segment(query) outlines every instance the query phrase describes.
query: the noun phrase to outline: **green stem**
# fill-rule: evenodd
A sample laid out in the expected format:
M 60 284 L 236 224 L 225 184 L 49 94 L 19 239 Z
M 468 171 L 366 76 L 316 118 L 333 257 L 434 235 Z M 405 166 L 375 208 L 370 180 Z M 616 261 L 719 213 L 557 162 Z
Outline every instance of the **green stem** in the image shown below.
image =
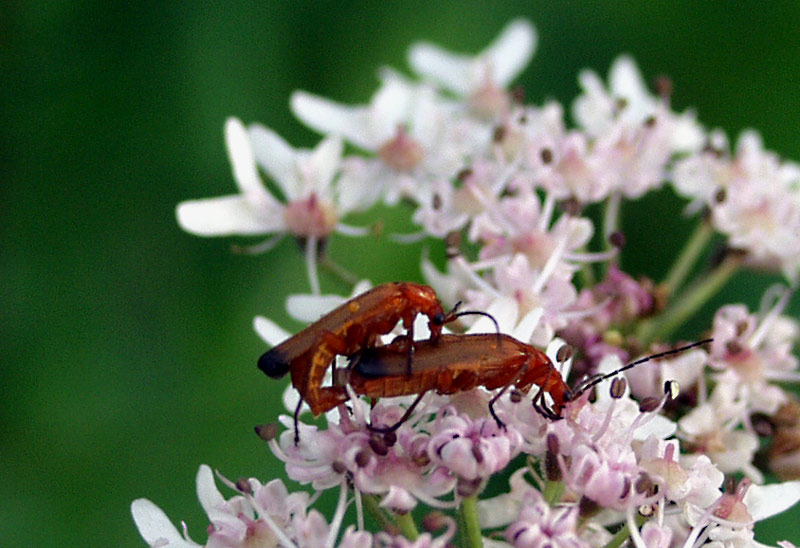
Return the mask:
M 578 272 L 579 277 L 580 275 L 581 288 L 589 288 L 596 284 L 596 278 L 593 269 L 593 265 L 585 261 Z
M 371 495 L 363 494 L 362 497 L 363 502 L 368 514 L 374 519 L 383 530 L 389 532 L 396 531 L 399 527 L 399 525 L 392 521 L 380 507 L 375 496 Z
M 705 221 L 701 221 L 673 264 L 664 281 L 662 286 L 667 296 L 671 296 L 683 283 L 691 268 L 695 263 L 700 254 L 705 248 L 714 232 L 710 223 Z
M 603 250 L 607 251 L 611 249 L 612 245 L 610 241 L 610 236 L 619 229 L 619 219 L 622 197 L 620 193 L 614 193 L 608 198 L 604 204 L 603 215 Z M 600 279 L 605 278 L 608 270 L 608 262 L 605 262 L 600 265 Z
M 402 534 L 409 540 L 414 541 L 418 539 L 419 533 L 411 513 L 407 512 L 402 514 L 395 514 L 395 520 Z
M 321 266 L 339 278 L 347 284 L 354 285 L 360 280 L 357 276 L 326 256 L 324 256 L 318 260 L 320 265 Z
M 566 485 L 560 481 L 547 481 L 545 484 L 543 494 L 545 501 L 552 506 L 560 502 Z
M 683 294 L 673 300 L 673 305 L 657 318 L 642 323 L 637 331 L 637 337 L 640 343 L 645 347 L 655 340 L 664 340 L 670 336 L 674 330 L 682 324 L 714 295 L 718 292 L 738 269 L 742 262 L 742 258 L 737 255 L 732 255 L 727 258 L 706 277 L 686 290 Z
M 458 510 L 459 531 L 462 545 L 463 548 L 482 548 L 483 544 L 477 512 L 477 496 L 473 495 L 462 500 Z
M 628 525 L 626 522 L 619 531 L 618 530 L 612 538 L 603 548 L 618 548 L 624 544 L 630 537 L 630 530 Z M 635 519 L 637 526 L 637 528 L 642 526 L 648 519 L 638 514 Z
M 627 524 L 621 528 L 603 548 L 619 548 L 625 541 L 629 539 L 629 532 Z

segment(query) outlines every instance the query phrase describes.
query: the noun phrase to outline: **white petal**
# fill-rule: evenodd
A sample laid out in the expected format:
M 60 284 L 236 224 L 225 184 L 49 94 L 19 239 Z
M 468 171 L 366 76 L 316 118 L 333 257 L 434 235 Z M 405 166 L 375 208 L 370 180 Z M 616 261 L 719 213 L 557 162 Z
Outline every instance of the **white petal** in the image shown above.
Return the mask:
M 412 101 L 417 90 L 392 73 L 385 72 L 389 77 L 383 81 L 382 86 L 374 95 L 370 102 L 368 121 L 368 130 L 373 141 L 380 145 L 393 138 L 397 133 L 398 125 L 407 123 L 411 109 Z
M 512 333 L 514 337 L 524 342 L 526 342 L 530 340 L 539 324 L 544 313 L 544 308 L 540 307 L 537 307 L 526 314 L 518 323 Z
M 437 108 L 435 91 L 430 86 L 421 86 L 417 91 L 410 122 L 410 131 L 417 141 L 426 149 L 430 149 L 436 145 L 436 140 L 442 128 L 443 121 Z
M 519 515 L 521 503 L 518 499 L 510 494 L 502 494 L 491 498 L 478 501 L 478 517 L 481 528 L 495 528 L 505 526 L 515 520 Z
M 440 85 L 445 88 L 462 96 L 467 96 L 470 92 L 470 70 L 473 65 L 473 58 L 466 55 L 452 53 L 433 44 L 422 42 L 411 45 L 408 56 L 408 62 L 413 71 L 420 76 Z
M 750 514 L 755 521 L 760 521 L 782 512 L 795 505 L 800 499 L 800 481 L 790 481 L 782 483 L 769 485 L 751 485 L 745 495 L 743 501 L 746 505 Z
M 373 286 L 372 282 L 368 279 L 363 279 L 356 283 L 351 294 L 351 299 L 366 292 L 372 288 Z
M 500 87 L 504 88 L 526 67 L 535 51 L 537 43 L 537 32 L 531 23 L 524 19 L 517 19 L 508 24 L 497 38 L 478 57 L 485 59 L 490 64 L 491 74 L 495 83 Z
M 201 236 L 253 235 L 284 231 L 285 227 L 282 211 L 282 206 L 276 203 L 275 207 L 260 209 L 242 195 L 230 195 L 221 197 L 188 201 L 178 204 L 176 211 L 177 220 L 182 229 L 193 234 Z
M 486 309 L 486 313 L 494 317 L 500 327 L 501 332 L 510 333 L 517 320 L 518 312 L 518 305 L 515 299 L 508 297 L 500 297 L 493 300 Z M 470 333 L 495 333 L 497 329 L 489 317 L 479 316 L 477 321 L 472 325 L 468 331 Z
M 297 118 L 310 127 L 322 133 L 333 133 L 342 135 L 344 139 L 361 148 L 368 151 L 375 151 L 381 143 L 374 143 L 367 132 L 368 122 L 368 113 L 365 107 L 353 107 L 344 105 L 301 91 L 295 91 L 290 97 L 290 109 Z
M 421 268 L 423 276 L 428 284 L 433 287 L 440 299 L 444 303 L 453 303 L 457 302 L 458 298 L 459 285 L 453 281 L 453 276 L 440 272 L 434 264 L 429 260 L 426 252 L 421 261 Z
M 627 119 L 634 121 L 638 121 L 651 114 L 655 109 L 655 100 L 651 95 L 643 78 L 633 58 L 626 55 L 618 57 L 613 63 L 609 73 L 609 90 L 614 98 L 624 98 L 628 101 L 624 114 Z
M 220 511 L 224 508 L 225 502 L 224 498 L 217 488 L 211 468 L 207 465 L 203 464 L 199 468 L 196 478 L 196 490 L 198 499 L 202 507 L 208 516 L 210 521 L 213 522 L 219 517 Z
M 314 167 L 316 188 L 314 190 L 323 195 L 327 194 L 327 190 L 330 186 L 333 179 L 341 165 L 341 159 L 343 148 L 343 144 L 341 138 L 337 135 L 332 135 L 321 141 L 314 150 L 311 157 L 311 162 Z
M 504 87 L 511 82 L 528 63 L 535 49 L 537 37 L 534 27 L 527 20 L 519 19 L 508 24 L 497 38 L 485 49 L 475 57 L 450 52 L 430 43 L 416 43 L 410 48 L 408 58 L 409 65 L 418 74 L 462 96 L 466 96 L 488 76 L 500 87 Z
M 295 294 L 287 297 L 286 306 L 287 311 L 291 317 L 299 321 L 306 322 L 314 322 L 338 306 L 344 303 L 347 299 L 337 295 L 323 295 L 317 296 L 305 294 Z
M 636 429 L 633 436 L 634 440 L 643 441 L 652 436 L 658 439 L 666 439 L 673 435 L 677 429 L 676 424 L 669 419 L 661 415 L 656 415 L 648 422 Z
M 194 548 L 198 545 L 186 541 L 181 535 L 166 515 L 160 508 L 150 501 L 146 499 L 135 499 L 131 505 L 131 511 L 133 518 L 142 537 L 149 545 L 153 545 L 160 541 L 166 541 L 169 547 L 184 548 Z
M 276 201 L 265 189 L 259 177 L 254 155 L 247 130 L 239 119 L 232 117 L 227 119 L 225 126 L 225 139 L 234 177 L 240 190 L 250 201 L 263 207 L 268 207 Z
M 375 160 L 370 161 L 359 157 L 350 157 L 344 161 L 343 169 L 336 183 L 336 201 L 338 211 L 343 215 L 349 212 L 366 210 L 379 200 L 383 192 L 383 185 L 377 182 L 376 171 L 380 169 L 379 161 Z
M 282 189 L 287 201 L 296 198 L 298 193 L 298 182 L 296 165 L 297 157 L 296 151 L 279 135 L 271 129 L 259 124 L 252 124 L 248 130 L 255 158 L 261 166 Z
M 289 333 L 267 318 L 262 316 L 256 316 L 254 319 L 254 329 L 259 336 L 266 342 L 272 346 L 276 346 L 290 337 L 290 333 Z

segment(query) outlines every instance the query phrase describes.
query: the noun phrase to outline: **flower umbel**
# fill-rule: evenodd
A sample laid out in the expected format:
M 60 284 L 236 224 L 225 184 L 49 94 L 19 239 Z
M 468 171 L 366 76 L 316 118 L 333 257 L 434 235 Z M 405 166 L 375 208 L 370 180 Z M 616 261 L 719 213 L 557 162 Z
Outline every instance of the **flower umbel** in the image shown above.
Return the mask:
M 797 322 L 786 314 L 800 271 L 800 167 L 766 148 L 755 130 L 744 131 L 732 151 L 724 131 L 704 129 L 693 111 L 674 112 L 666 80 L 651 92 L 631 56 L 620 56 L 610 67 L 607 83 L 591 70 L 581 72 L 570 126 L 560 103 L 528 104 L 513 83 L 535 52 L 538 36 L 529 21 L 515 20 L 485 49 L 472 57 L 423 42 L 410 47 L 408 59 L 415 78 L 384 67 L 379 74 L 380 86 L 366 105 L 350 106 L 300 90 L 290 96 L 291 112 L 324 137 L 313 150 L 294 149 L 269 128 L 229 118 L 224 134 L 239 194 L 180 203 L 176 211 L 180 227 L 200 236 L 271 236 L 246 251 L 265 252 L 287 233 L 305 245 L 311 295 L 290 295 L 286 310 L 296 319 L 317 324 L 293 337 L 266 317 L 255 318 L 256 332 L 273 347 L 288 339 L 292 357 L 276 361 L 276 373 L 293 372 L 279 424 L 256 428 L 291 480 L 311 490 L 290 492 L 281 480 L 220 479 L 234 494 L 225 499 L 206 465 L 197 472 L 197 493 L 209 523 L 205 547 L 399 547 L 492 546 L 582 548 L 629 544 L 638 548 L 757 547 L 753 524 L 792 507 L 800 498 L 800 406 L 786 384 L 800 380 L 794 346 L 800 333 Z M 315 266 L 329 238 L 366 233 L 341 221 L 348 214 L 381 203 L 399 207 L 401 198 L 419 231 L 394 240 L 442 239 L 444 255 L 427 251 L 419 260 L 426 280 L 450 312 L 397 318 L 410 296 L 373 303 L 360 297 L 372 284 L 356 283 L 348 297 L 322 294 Z M 661 281 L 627 270 L 625 235 L 619 231 L 622 205 L 664 187 L 687 199 L 686 214 L 698 228 Z M 690 334 L 690 340 L 713 338 L 713 343 L 681 353 L 669 350 L 687 344 L 673 336 L 738 271 L 756 266 L 788 282 L 767 290 L 760 308 L 731 302 L 706 315 L 707 332 Z M 200 547 L 148 499 L 133 501 L 133 518 L 149 546 Z M 338 396 L 330 405 L 313 406 L 310 377 Z M 313 507 L 322 492 L 333 489 L 336 505 L 327 515 Z M 701 263 L 713 235 L 725 243 L 718 260 Z M 653 354 L 659 355 L 630 369 L 623 363 Z M 411 246 L 393 244 L 391 254 L 411 252 Z M 766 484 L 768 467 L 784 481 Z M 334 332 L 340 323 L 352 327 L 342 339 Z M 323 416 L 312 419 L 301 397 Z M 344 157 L 344 141 L 359 151 Z M 357 274 L 369 275 L 366 256 Z M 503 350 L 510 337 L 517 353 Z

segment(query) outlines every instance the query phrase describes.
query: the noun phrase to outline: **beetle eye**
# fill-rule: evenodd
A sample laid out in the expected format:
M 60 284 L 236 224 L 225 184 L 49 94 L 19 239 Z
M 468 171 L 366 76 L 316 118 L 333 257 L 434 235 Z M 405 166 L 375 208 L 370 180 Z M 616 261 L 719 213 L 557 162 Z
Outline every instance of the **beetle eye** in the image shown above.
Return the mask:
M 283 377 L 290 370 L 290 364 L 279 354 L 271 350 L 263 354 L 258 361 L 258 368 L 264 372 L 269 377 L 275 379 Z
M 445 315 L 442 313 L 436 313 L 432 318 L 432 323 L 435 325 L 444 325 L 445 321 Z

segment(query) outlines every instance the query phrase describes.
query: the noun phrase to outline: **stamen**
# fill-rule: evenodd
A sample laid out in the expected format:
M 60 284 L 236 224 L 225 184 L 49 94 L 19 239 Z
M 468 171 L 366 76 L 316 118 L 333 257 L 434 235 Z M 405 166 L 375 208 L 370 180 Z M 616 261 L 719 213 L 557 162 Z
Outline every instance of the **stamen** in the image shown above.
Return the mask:
M 278 425 L 275 423 L 267 423 L 269 424 L 258 425 L 253 428 L 255 432 L 263 441 L 268 442 L 275 440 L 278 434 Z
M 331 523 L 325 544 L 326 548 L 333 548 L 340 529 L 347 505 L 347 495 L 348 493 L 346 480 L 341 482 L 340 493 L 335 513 Z
M 647 546 L 639 531 L 638 526 L 636 522 L 633 508 L 629 507 L 626 512 L 626 521 L 628 528 L 630 537 L 636 547 L 637 548 L 647 548 Z
M 606 413 L 604 420 L 602 424 L 598 430 L 592 437 L 592 441 L 596 443 L 604 434 L 608 430 L 618 399 L 612 398 L 608 407 Z
M 231 245 L 231 252 L 237 254 L 257 255 L 265 253 L 269 251 L 273 248 L 285 237 L 286 233 L 280 233 L 260 243 L 248 246 L 236 245 Z
M 285 548 L 298 548 L 297 546 L 274 521 L 266 510 L 260 506 L 255 498 L 249 493 L 245 493 L 246 500 L 249 502 L 258 515 L 258 519 L 264 521 L 279 541 L 287 547 Z
M 316 296 L 321 294 L 317 265 L 317 258 L 318 238 L 313 235 L 309 235 L 306 241 L 305 250 L 305 259 L 306 267 L 312 294 Z
M 365 529 L 364 514 L 362 497 L 360 489 L 354 487 L 354 496 L 356 509 L 357 519 L 357 530 L 362 531 L 366 530 Z
M 748 342 L 752 348 L 758 347 L 772 327 L 774 323 L 786 307 L 795 289 L 795 287 L 785 289 L 783 293 L 777 300 L 775 304 L 764 317 L 757 328 L 751 336 Z

